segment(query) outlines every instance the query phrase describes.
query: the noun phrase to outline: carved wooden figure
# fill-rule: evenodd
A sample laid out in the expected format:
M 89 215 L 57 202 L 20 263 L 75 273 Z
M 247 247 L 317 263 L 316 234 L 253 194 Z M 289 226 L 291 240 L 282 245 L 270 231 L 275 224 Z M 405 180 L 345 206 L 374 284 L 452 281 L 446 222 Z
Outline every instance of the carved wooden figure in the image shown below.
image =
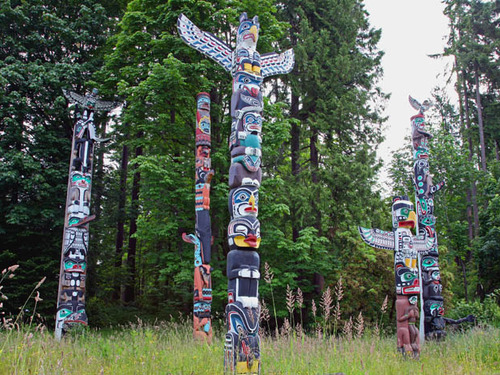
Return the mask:
M 416 217 L 413 207 L 407 196 L 399 196 L 394 198 L 392 207 L 393 227 L 393 232 L 359 227 L 359 231 L 362 238 L 367 244 L 373 247 L 394 251 L 394 261 L 396 292 L 397 297 L 396 304 L 397 328 L 397 345 L 398 351 L 415 358 L 419 358 L 420 348 L 418 334 L 418 329 L 415 324 L 418 316 L 417 300 L 420 293 L 420 285 L 418 275 L 418 252 L 427 252 L 434 246 L 434 238 L 425 236 L 413 236 L 411 231 L 416 225 Z
M 444 182 L 433 185 L 432 176 L 429 170 L 429 154 L 428 143 L 432 136 L 425 128 L 425 121 L 424 112 L 432 107 L 432 103 L 427 100 L 421 104 L 409 95 L 410 105 L 419 113 L 411 117 L 412 131 L 412 144 L 414 152 L 414 179 L 417 222 L 417 234 L 424 235 L 434 239 L 433 247 L 428 251 L 419 254 L 422 290 L 421 297 L 421 315 L 420 334 L 422 339 L 440 339 L 445 337 L 445 322 L 443 318 L 444 312 L 441 282 L 439 272 L 439 259 L 437 235 L 435 230 L 436 218 L 434 214 L 434 194 L 444 186 Z
M 228 228 L 228 239 L 230 251 L 227 256 L 228 302 L 226 309 L 227 330 L 224 353 L 224 374 L 259 374 L 261 366 L 260 339 L 258 334 L 260 309 L 258 299 L 258 291 L 260 259 L 257 250 L 260 244 L 260 223 L 258 219 L 258 192 L 262 178 L 261 163 L 262 154 L 261 143 L 263 100 L 261 89 L 263 79 L 270 76 L 287 73 L 292 70 L 294 62 L 293 50 L 289 50 L 281 54 L 271 53 L 260 55 L 256 49 L 260 27 L 257 16 L 249 19 L 244 12 L 240 17 L 240 24 L 237 31 L 236 47 L 234 50 L 215 36 L 198 28 L 186 17 L 181 14 L 178 20 L 178 30 L 182 39 L 189 45 L 215 61 L 233 76 L 233 92 L 231 100 L 231 111 L 232 123 L 229 144 L 231 163 L 229 174 L 229 210 L 231 218 Z
M 196 217 L 195 234 L 182 235 L 184 241 L 195 244 L 194 259 L 194 283 L 193 332 L 194 338 L 211 344 L 212 338 L 211 311 L 212 295 L 211 268 L 210 264 L 212 235 L 209 211 L 210 207 L 210 184 L 213 174 L 210 155 L 211 149 L 210 97 L 208 93 L 201 92 L 197 96 L 196 133 L 195 138 L 196 157 L 195 166 L 195 211 Z
M 60 272 L 55 334 L 57 339 L 61 338 L 71 327 L 88 324 L 85 308 L 85 288 L 87 272 L 87 261 L 89 232 L 89 223 L 96 217 L 90 214 L 90 201 L 91 193 L 94 143 L 106 141 L 97 137 L 94 122 L 94 111 L 108 111 L 117 107 L 120 103 L 100 101 L 97 96 L 98 91 L 94 89 L 91 94 L 84 96 L 63 89 L 64 94 L 69 101 L 75 103 L 75 123 L 72 141 L 64 226 Z

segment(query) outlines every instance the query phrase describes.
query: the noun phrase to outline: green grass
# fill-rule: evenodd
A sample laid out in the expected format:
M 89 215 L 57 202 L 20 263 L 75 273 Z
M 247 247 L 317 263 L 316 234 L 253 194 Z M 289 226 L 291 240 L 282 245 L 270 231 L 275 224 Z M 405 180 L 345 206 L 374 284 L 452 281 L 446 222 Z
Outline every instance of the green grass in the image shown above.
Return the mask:
M 223 333 L 218 331 L 212 346 L 194 343 L 191 336 L 191 330 L 188 324 L 166 323 L 147 326 L 140 324 L 113 330 L 94 331 L 90 330 L 58 342 L 54 338 L 52 332 L 0 331 L 0 374 L 221 374 L 223 370 Z M 311 336 L 301 337 L 261 338 L 263 374 L 328 374 L 339 372 L 352 374 L 500 374 L 500 328 L 476 328 L 463 333 L 450 334 L 444 343 L 427 342 L 422 349 L 420 360 L 405 360 L 395 351 L 396 341 L 394 336 L 380 338 L 368 335 L 360 339 L 319 339 Z

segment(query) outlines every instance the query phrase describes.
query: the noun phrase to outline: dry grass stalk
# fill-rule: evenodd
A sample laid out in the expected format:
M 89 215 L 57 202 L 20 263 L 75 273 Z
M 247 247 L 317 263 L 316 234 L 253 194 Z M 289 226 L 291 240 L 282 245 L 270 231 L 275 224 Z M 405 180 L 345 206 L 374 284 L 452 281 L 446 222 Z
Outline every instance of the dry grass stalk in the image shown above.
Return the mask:
M 314 298 L 312 301 L 312 310 L 313 316 L 315 319 L 316 320 L 317 313 L 317 309 L 316 304 Z
M 354 328 L 356 335 L 357 338 L 361 338 L 364 330 L 364 320 L 362 314 L 362 312 L 361 311 L 356 319 L 354 326 Z
M 297 306 L 299 309 L 303 307 L 304 300 L 302 291 L 301 290 L 299 286 L 297 289 L 297 294 L 296 298 Z
M 320 304 L 322 308 L 323 312 L 323 316 L 325 324 L 328 320 L 329 319 L 332 307 L 332 297 L 330 287 L 328 287 L 325 292 L 323 292 Z
M 274 278 L 274 274 L 271 268 L 267 262 L 265 262 L 265 268 L 264 266 L 265 271 L 264 275 L 264 279 L 266 283 L 271 284 L 272 279 Z
M 374 330 L 373 328 L 374 335 L 378 338 L 380 338 L 380 331 L 377 321 L 375 324 Z
M 290 315 L 292 315 L 295 307 L 295 297 L 293 293 L 293 291 L 287 283 L 286 298 L 286 304 Z
M 386 312 L 388 303 L 388 295 L 386 295 L 382 305 L 381 308 L 381 313 L 384 314 Z
M 260 320 L 261 322 L 264 321 L 268 323 L 270 319 L 270 313 L 264 300 L 262 298 L 260 306 Z
M 352 317 L 351 315 L 349 321 L 346 321 L 344 325 L 343 331 L 343 335 L 346 336 L 344 337 L 350 341 L 353 337 L 353 322 Z
M 296 328 L 295 326 L 295 330 L 296 332 L 298 337 L 303 337 L 305 334 L 301 323 L 297 323 Z
M 292 331 L 292 328 L 288 319 L 289 318 L 285 318 L 281 330 L 281 335 L 284 337 L 288 337 Z

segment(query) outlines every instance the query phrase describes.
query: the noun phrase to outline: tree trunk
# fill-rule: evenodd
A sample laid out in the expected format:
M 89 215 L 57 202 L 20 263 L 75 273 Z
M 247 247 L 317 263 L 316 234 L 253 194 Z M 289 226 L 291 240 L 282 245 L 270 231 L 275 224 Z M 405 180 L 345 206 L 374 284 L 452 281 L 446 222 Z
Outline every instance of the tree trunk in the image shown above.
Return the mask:
M 137 240 L 134 236 L 137 230 L 138 207 L 138 203 L 140 187 L 140 172 L 137 171 L 138 165 L 133 166 L 136 170 L 134 174 L 131 197 L 131 202 L 132 216 L 130 222 L 128 250 L 128 254 L 126 262 L 127 276 L 127 281 L 122 296 L 122 301 L 125 303 L 129 303 L 135 300 L 136 263 Z M 143 151 L 141 146 L 136 148 L 135 157 L 141 156 Z M 138 138 L 140 138 L 142 134 L 138 134 Z
M 315 227 L 318 231 L 318 236 L 322 236 L 321 223 L 321 210 L 317 206 L 317 202 L 320 202 L 320 198 L 319 193 L 320 193 L 319 180 L 319 154 L 317 146 L 319 131 L 315 128 L 311 128 L 312 134 L 310 138 L 310 151 L 311 173 L 311 178 L 313 185 L 313 191 L 314 197 L 312 203 L 313 212 L 315 213 Z
M 462 70 L 462 74 L 464 79 L 464 84 L 463 88 L 464 92 L 464 101 L 465 117 L 465 121 L 468 133 L 467 138 L 468 142 L 469 154 L 468 160 L 471 162 L 474 154 L 473 145 L 471 134 L 470 112 L 469 108 L 468 87 L 465 79 L 466 75 L 464 70 Z M 474 222 L 474 238 L 479 235 L 479 219 L 477 199 L 477 190 L 476 181 L 473 181 L 471 187 L 471 195 L 472 207 Z
M 114 265 L 115 271 L 115 282 L 113 286 L 113 292 L 112 299 L 117 301 L 120 297 L 120 285 L 116 278 L 120 274 L 120 270 L 122 265 L 122 258 L 125 232 L 124 228 L 125 220 L 126 188 L 128 165 L 128 148 L 125 143 L 122 148 L 122 153 L 120 169 L 120 190 L 118 202 L 117 234 L 115 245 L 115 261 Z
M 300 144 L 300 130 L 299 125 L 292 121 L 291 130 L 291 170 L 294 182 L 298 182 L 298 178 L 300 166 L 299 162 Z M 295 202 L 292 202 L 291 213 L 292 237 L 293 242 L 296 242 L 299 236 L 299 231 L 296 214 L 297 208 Z M 291 117 L 297 119 L 299 110 L 299 96 L 292 94 L 291 101 Z
M 459 107 L 460 129 L 461 134 L 463 142 L 468 141 L 469 147 L 469 152 L 471 149 L 471 142 L 470 135 L 466 135 L 466 128 L 464 116 L 464 98 L 462 92 L 464 86 L 463 83 L 462 77 L 459 70 L 457 68 L 456 72 L 457 76 L 457 91 L 459 99 Z M 473 210 L 472 205 L 472 189 L 469 187 L 466 194 L 467 204 L 466 214 L 468 225 L 468 235 L 469 245 L 471 245 L 474 238 Z M 457 65 L 457 59 L 455 55 L 455 68 Z M 469 156 L 470 159 L 470 153 Z
M 479 76 L 478 65 L 475 61 L 474 68 L 475 79 L 476 97 L 476 104 L 478 115 L 478 120 L 479 134 L 481 154 L 481 166 L 482 170 L 486 172 L 487 168 L 486 159 L 486 150 L 484 134 L 484 128 L 481 102 L 479 82 Z

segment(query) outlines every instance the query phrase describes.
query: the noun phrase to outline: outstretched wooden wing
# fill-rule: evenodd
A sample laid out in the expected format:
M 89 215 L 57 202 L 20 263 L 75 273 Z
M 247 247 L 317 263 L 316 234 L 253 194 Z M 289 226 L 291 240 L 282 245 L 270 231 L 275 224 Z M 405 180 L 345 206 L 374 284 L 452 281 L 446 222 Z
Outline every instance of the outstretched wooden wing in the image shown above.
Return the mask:
M 423 113 L 433 106 L 432 102 L 428 101 L 430 100 L 426 100 L 421 104 L 420 102 L 413 98 L 409 95 L 409 102 L 412 107 L 420 113 Z
M 87 101 L 85 96 L 75 93 L 75 92 L 64 89 L 62 89 L 64 95 L 71 103 L 75 103 L 79 104 L 83 106 L 86 104 L 86 100 Z
M 434 248 L 436 240 L 436 237 L 420 236 L 416 236 L 413 240 L 414 249 L 418 252 L 427 252 Z
M 95 104 L 95 110 L 98 111 L 109 111 L 117 107 L 121 104 L 120 102 L 102 101 L 98 100 Z
M 390 232 L 384 231 L 378 229 L 358 227 L 359 232 L 363 240 L 370 246 L 382 249 L 390 250 L 395 251 L 395 245 L 394 232 Z
M 292 71 L 294 64 L 294 54 L 293 49 L 290 49 L 280 54 L 274 52 L 268 53 L 261 55 L 261 73 L 263 78 L 270 76 L 281 74 L 286 74 Z
M 230 47 L 212 34 L 201 30 L 191 21 L 184 15 L 181 14 L 180 15 L 177 22 L 178 33 L 185 43 L 212 59 L 222 66 L 226 71 L 230 72 L 232 64 L 232 52 Z

